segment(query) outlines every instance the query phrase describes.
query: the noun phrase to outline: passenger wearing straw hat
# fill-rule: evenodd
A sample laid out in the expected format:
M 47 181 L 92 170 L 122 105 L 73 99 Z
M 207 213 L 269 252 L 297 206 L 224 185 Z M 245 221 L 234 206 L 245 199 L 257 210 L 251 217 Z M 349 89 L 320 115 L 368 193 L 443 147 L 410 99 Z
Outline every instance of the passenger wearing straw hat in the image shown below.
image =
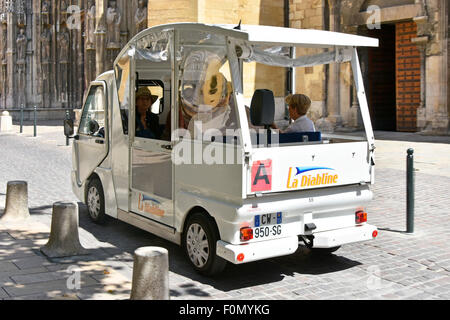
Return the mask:
M 139 137 L 155 139 L 160 139 L 161 133 L 159 122 L 159 116 L 151 112 L 150 108 L 153 103 L 158 99 L 158 96 L 152 95 L 150 90 L 146 87 L 142 87 L 137 90 L 136 96 L 136 137 Z

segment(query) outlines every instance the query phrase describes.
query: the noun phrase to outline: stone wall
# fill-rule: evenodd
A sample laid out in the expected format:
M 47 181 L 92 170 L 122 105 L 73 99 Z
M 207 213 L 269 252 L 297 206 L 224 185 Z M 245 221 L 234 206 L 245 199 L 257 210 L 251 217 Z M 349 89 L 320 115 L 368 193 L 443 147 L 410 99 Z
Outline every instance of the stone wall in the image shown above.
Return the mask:
M 0 0 L 0 109 L 18 109 L 23 104 L 25 108 L 80 108 L 88 84 L 99 74 L 111 68 L 114 58 L 124 44 L 140 30 L 149 26 L 183 21 L 211 23 L 248 24 L 284 26 L 284 0 L 115 0 Z M 366 23 L 373 13 L 365 11 L 372 5 L 377 5 L 381 9 L 379 13 L 380 23 L 394 24 L 399 21 L 416 21 L 418 28 L 417 36 L 414 40 L 422 54 L 421 105 L 418 110 L 417 127 L 419 131 L 431 133 L 448 133 L 450 112 L 448 83 L 450 73 L 448 31 L 448 0 L 289 0 L 289 27 L 294 28 L 329 30 L 363 35 L 367 28 Z M 350 67 L 348 63 L 337 68 L 333 65 L 297 69 L 295 91 L 307 94 L 313 102 L 309 115 L 315 120 L 326 120 L 335 127 L 358 127 L 360 123 L 360 114 L 354 91 Z M 250 64 L 245 66 L 244 93 L 248 101 L 256 88 L 268 88 L 273 90 L 277 99 L 277 118 L 283 118 L 284 105 L 283 98 L 286 94 L 286 69 Z M 314 53 L 319 50 L 297 50 L 297 56 Z M 362 49 L 361 58 L 363 70 L 367 69 L 367 62 Z M 74 18 L 79 20 L 80 28 L 70 28 Z M 73 4 L 80 9 L 79 14 L 68 9 Z
M 197 22 L 198 18 L 198 9 L 197 0 L 173 0 L 169 1 L 165 0 L 149 0 L 148 5 L 148 22 L 149 26 L 153 26 L 161 24 L 180 22 Z
M 241 19 L 243 24 L 256 25 L 284 26 L 283 13 L 283 1 L 255 0 L 203 0 L 198 2 L 198 12 L 199 22 L 203 22 L 209 24 L 238 24 Z M 286 69 L 261 65 L 252 63 L 244 65 L 244 94 L 246 98 L 251 98 L 255 89 L 265 88 L 273 90 L 275 97 L 282 97 L 286 94 L 284 90 L 286 75 Z
M 326 115 L 326 75 L 327 67 L 323 65 L 305 68 L 296 68 L 296 85 L 295 92 L 304 94 L 310 97 L 312 104 L 309 115 L 314 121 Z M 322 30 L 326 29 L 325 12 L 325 2 L 321 0 L 306 1 L 298 0 L 290 0 L 289 14 L 290 28 L 309 29 L 315 29 Z M 322 52 L 324 50 L 312 49 L 296 49 L 296 56 L 308 55 Z
M 448 85 L 449 81 L 448 24 L 448 9 L 449 4 L 447 0 L 403 0 L 399 1 L 387 0 L 290 0 L 290 26 L 294 28 L 312 28 L 364 35 L 368 29 L 368 21 L 378 22 L 381 27 L 384 23 L 394 24 L 401 21 L 415 21 L 418 26 L 417 38 L 413 39 L 422 53 L 422 71 L 421 105 L 418 110 L 417 125 L 417 130 L 426 133 L 447 133 L 449 129 L 449 117 L 450 113 Z M 351 69 L 348 63 L 341 65 L 339 72 L 333 65 L 310 68 L 297 69 L 297 91 L 309 95 L 313 101 L 310 115 L 314 120 L 321 119 L 332 123 L 334 127 L 358 127 L 360 123 L 360 112 L 353 88 Z M 365 50 L 361 50 L 360 55 L 363 71 L 366 71 L 368 62 Z M 366 11 L 371 5 L 376 5 L 380 9 L 375 16 L 373 11 Z
M 257 25 L 284 26 L 284 19 L 283 15 L 284 5 L 284 0 L 278 0 L 274 1 L 268 0 L 174 0 L 170 1 L 162 0 L 149 0 L 149 25 L 155 25 L 174 22 L 199 22 L 209 24 L 233 24 L 238 25 L 240 20 L 242 24 Z M 244 65 L 244 95 L 248 103 L 251 98 L 255 89 L 266 88 L 272 90 L 277 98 L 277 105 L 278 107 L 277 118 L 284 118 L 284 104 L 286 72 L 286 68 L 272 67 L 250 63 Z

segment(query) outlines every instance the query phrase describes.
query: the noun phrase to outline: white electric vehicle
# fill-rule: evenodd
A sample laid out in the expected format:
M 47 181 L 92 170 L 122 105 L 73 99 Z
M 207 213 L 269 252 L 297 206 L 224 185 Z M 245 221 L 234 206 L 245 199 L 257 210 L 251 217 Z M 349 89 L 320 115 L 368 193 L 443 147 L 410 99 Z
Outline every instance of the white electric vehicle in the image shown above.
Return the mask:
M 90 217 L 100 223 L 110 216 L 183 246 L 187 256 L 195 269 L 202 274 L 211 275 L 221 272 L 228 261 L 237 264 L 292 254 L 302 245 L 317 250 L 332 252 L 342 245 L 374 239 L 377 235 L 377 228 L 367 223 L 365 207 L 372 198 L 370 187 L 374 180 L 374 139 L 356 47 L 377 47 L 379 40 L 360 36 L 323 31 L 261 26 L 208 25 L 195 23 L 175 23 L 148 28 L 135 36 L 120 52 L 114 63 L 114 69 L 100 75 L 91 83 L 85 99 L 73 145 L 72 188 L 78 198 L 87 205 Z M 326 132 L 284 134 L 268 129 L 274 118 L 274 96 L 271 90 L 255 90 L 251 103 L 244 98 L 244 79 L 248 79 L 247 66 L 264 65 L 297 69 L 319 65 L 348 62 L 351 66 L 364 127 L 360 132 L 345 134 Z M 73 135 L 73 123 L 67 120 L 65 134 Z M 148 109 L 140 109 L 146 102 Z

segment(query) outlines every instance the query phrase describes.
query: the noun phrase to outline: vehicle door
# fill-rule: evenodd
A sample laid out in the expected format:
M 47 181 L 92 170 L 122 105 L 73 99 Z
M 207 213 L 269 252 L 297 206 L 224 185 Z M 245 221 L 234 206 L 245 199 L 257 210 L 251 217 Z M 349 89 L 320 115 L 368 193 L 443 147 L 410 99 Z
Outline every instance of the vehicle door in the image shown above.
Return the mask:
M 77 182 L 80 186 L 102 162 L 108 154 L 108 143 L 107 98 L 107 89 L 105 81 L 94 81 L 91 84 L 87 95 L 85 101 L 80 120 L 78 131 L 74 141 L 75 157 L 75 165 Z
M 171 157 L 172 150 L 170 136 L 165 136 L 164 131 L 167 121 L 171 121 L 170 110 L 170 72 L 165 80 L 163 76 L 158 76 L 153 79 L 141 79 L 137 81 L 137 90 L 135 94 L 135 102 L 133 112 L 135 120 L 134 127 L 134 136 L 131 147 L 131 211 L 145 217 L 169 226 L 174 226 L 173 203 L 173 171 Z M 146 116 L 144 116 L 144 109 L 146 109 Z

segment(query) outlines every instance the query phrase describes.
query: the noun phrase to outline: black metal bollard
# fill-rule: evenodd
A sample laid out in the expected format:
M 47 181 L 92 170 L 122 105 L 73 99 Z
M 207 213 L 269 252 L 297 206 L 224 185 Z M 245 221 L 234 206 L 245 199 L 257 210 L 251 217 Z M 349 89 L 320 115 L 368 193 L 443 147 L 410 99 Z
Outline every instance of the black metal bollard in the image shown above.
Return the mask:
M 37 108 L 38 107 L 34 106 L 34 137 L 38 136 L 37 135 Z
M 407 204 L 406 209 L 407 207 L 407 233 L 414 233 L 414 155 L 413 157 L 414 150 L 410 147 L 407 151 Z
M 66 112 L 65 116 L 66 120 L 70 120 L 70 117 L 69 110 L 66 110 Z M 70 137 L 66 136 L 66 146 L 69 146 L 69 138 Z
M 20 110 L 20 133 L 23 133 L 23 121 L 24 111 L 24 107 L 22 103 Z

